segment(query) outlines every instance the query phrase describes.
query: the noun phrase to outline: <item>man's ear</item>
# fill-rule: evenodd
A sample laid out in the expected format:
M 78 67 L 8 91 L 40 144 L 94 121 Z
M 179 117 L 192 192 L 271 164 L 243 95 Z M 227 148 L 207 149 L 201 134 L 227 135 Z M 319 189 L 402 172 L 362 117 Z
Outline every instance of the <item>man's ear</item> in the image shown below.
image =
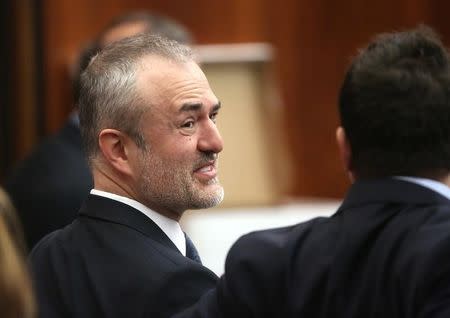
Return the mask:
M 344 167 L 344 168 L 349 175 L 350 178 L 353 183 L 354 179 L 352 168 L 352 155 L 351 148 L 346 135 L 345 131 L 343 127 L 339 126 L 336 131 L 336 139 L 341 159 L 343 163 Z
M 123 174 L 132 175 L 132 170 L 129 159 L 129 149 L 128 149 L 131 145 L 131 141 L 129 137 L 125 134 L 120 131 L 113 129 L 105 129 L 100 132 L 98 140 L 100 149 L 106 161 L 114 168 L 118 171 Z

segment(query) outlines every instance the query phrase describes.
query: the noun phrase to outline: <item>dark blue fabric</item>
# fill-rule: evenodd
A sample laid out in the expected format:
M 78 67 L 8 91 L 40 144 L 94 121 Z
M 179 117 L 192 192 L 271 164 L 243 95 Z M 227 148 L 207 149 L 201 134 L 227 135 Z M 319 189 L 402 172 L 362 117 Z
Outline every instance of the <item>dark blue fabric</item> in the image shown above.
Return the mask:
M 210 291 L 194 306 L 176 316 L 177 318 L 208 317 L 221 318 L 257 317 L 372 318 L 450 318 L 450 200 L 422 186 L 394 179 L 357 182 L 352 186 L 339 210 L 331 217 L 314 219 L 294 226 L 251 233 L 240 238 L 232 247 L 227 257 L 225 275 L 221 277 L 216 289 Z
M 195 246 L 190 238 L 186 235 L 185 234 L 186 240 L 186 257 L 187 257 L 199 263 L 200 264 L 202 264 L 202 262 L 198 252 Z
M 5 188 L 15 205 L 24 228 L 27 244 L 30 249 L 42 238 L 47 234 L 68 225 L 75 219 L 80 208 L 93 186 L 92 176 L 82 149 L 80 131 L 77 125 L 69 120 L 64 127 L 57 133 L 47 138 L 39 144 L 27 158 L 18 164 L 6 181 Z
M 123 203 L 99 196 L 89 195 L 76 220 L 65 228 L 52 233 L 39 242 L 30 255 L 30 260 L 41 318 L 71 317 L 76 318 L 168 317 L 195 303 L 203 293 L 215 286 L 218 277 L 202 265 L 182 255 L 173 243 L 155 223 L 139 211 Z

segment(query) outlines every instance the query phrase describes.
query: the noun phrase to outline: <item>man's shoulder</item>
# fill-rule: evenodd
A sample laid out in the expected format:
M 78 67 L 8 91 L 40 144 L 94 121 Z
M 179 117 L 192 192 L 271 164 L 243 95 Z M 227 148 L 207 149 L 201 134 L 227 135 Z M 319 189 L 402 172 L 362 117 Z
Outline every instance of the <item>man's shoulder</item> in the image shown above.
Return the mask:
M 330 219 L 329 217 L 317 217 L 310 220 L 293 225 L 256 231 L 251 232 L 240 237 L 235 244 L 236 246 L 240 246 L 248 244 L 263 244 L 268 247 L 273 246 L 282 248 L 289 244 L 293 240 L 295 240 L 304 235 L 308 234 L 317 227 L 328 223 Z
M 30 255 L 31 263 L 37 289 L 41 295 L 48 295 L 43 306 L 53 306 L 59 302 L 67 303 L 67 310 L 74 313 L 79 304 L 86 306 L 85 310 L 93 312 L 97 309 L 97 304 L 92 304 L 90 299 L 101 298 L 100 307 L 108 308 L 108 312 L 124 315 L 142 316 L 142 311 L 159 317 L 160 312 L 168 313 L 164 317 L 169 316 L 181 308 L 191 306 L 206 290 L 215 287 L 217 278 L 213 273 L 201 265 L 183 257 L 180 253 L 172 253 L 153 240 L 128 227 L 114 223 L 88 218 L 82 218 L 64 229 L 51 233 L 39 242 Z M 58 289 L 57 295 L 52 292 L 56 285 Z
M 38 143 L 30 154 L 28 158 L 52 159 L 51 156 L 55 154 L 78 153 L 83 154 L 82 149 L 81 140 L 75 137 L 80 133 L 74 128 L 68 128 L 68 124 L 59 131 L 51 135 L 47 136 Z M 58 158 L 53 158 L 55 160 Z
M 427 254 L 434 253 L 442 250 L 445 254 L 450 248 L 450 204 L 436 204 L 438 205 L 418 206 L 414 206 L 410 208 L 410 211 L 406 211 L 402 217 L 405 223 L 411 222 L 412 216 L 414 213 L 418 214 L 418 221 L 414 227 L 409 228 L 409 234 L 406 238 L 408 242 L 405 251 L 410 253 L 419 254 Z
M 89 170 L 81 146 L 73 143 L 61 132 L 47 137 L 38 144 L 35 147 L 14 169 L 12 173 L 6 181 L 6 188 L 16 189 L 13 191 L 20 191 L 20 187 L 35 186 L 34 180 L 38 180 L 42 183 L 57 180 L 61 177 L 68 176 L 73 176 L 73 181 L 78 181 L 77 176 L 90 178 Z
M 318 217 L 308 221 L 289 226 L 251 232 L 239 238 L 233 245 L 227 257 L 227 269 L 232 270 L 232 267 L 237 266 L 243 263 L 257 265 L 264 264 L 265 268 L 270 271 L 276 271 L 284 266 L 284 262 L 288 260 L 296 251 L 298 246 L 308 240 L 318 232 L 320 227 L 328 227 L 330 218 L 326 217 Z
M 33 265 L 41 258 L 50 261 L 64 260 L 67 264 L 75 264 L 81 261 L 86 265 L 94 268 L 96 263 L 105 263 L 104 269 L 116 270 L 116 268 L 127 269 L 129 277 L 138 277 L 149 279 L 150 276 L 183 276 L 184 270 L 198 269 L 193 262 L 184 257 L 175 247 L 170 246 L 164 241 L 158 240 L 158 234 L 149 235 L 138 228 L 134 228 L 128 224 L 115 221 L 80 215 L 77 219 L 67 226 L 47 235 L 35 246 L 30 255 Z M 79 270 L 73 266 L 74 271 Z
M 70 237 L 73 236 L 72 232 L 74 231 L 73 227 L 73 223 L 72 223 L 62 228 L 54 231 L 44 236 L 34 247 L 30 253 L 29 257 L 31 261 L 32 261 L 41 257 L 48 257 L 48 254 L 51 253 L 56 254 L 65 250 L 70 250 L 71 248 L 70 244 L 68 244 L 70 241 Z
M 320 217 L 296 225 L 253 232 L 243 236 L 232 246 L 226 260 L 225 274 L 219 282 L 217 290 L 218 297 L 226 304 L 226 308 L 222 307 L 229 315 L 238 317 L 263 315 L 267 316 L 280 314 L 279 310 L 285 306 L 287 297 L 286 292 L 290 277 L 289 271 L 301 245 L 311 240 L 322 228 L 330 226 L 330 218 Z

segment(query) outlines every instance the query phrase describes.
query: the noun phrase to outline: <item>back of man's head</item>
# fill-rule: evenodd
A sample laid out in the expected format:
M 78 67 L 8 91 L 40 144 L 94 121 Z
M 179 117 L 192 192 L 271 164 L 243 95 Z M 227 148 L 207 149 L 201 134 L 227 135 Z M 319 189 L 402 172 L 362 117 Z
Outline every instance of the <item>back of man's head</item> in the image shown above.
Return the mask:
M 139 33 L 146 33 L 156 35 L 188 45 L 194 42 L 192 35 L 186 27 L 169 17 L 157 13 L 153 13 L 145 11 L 131 11 L 115 17 L 106 25 L 93 42 L 88 45 L 81 51 L 77 61 L 75 69 L 72 76 L 72 81 L 73 103 L 77 106 L 80 96 L 80 76 L 89 63 L 90 59 L 97 53 L 107 45 L 126 37 L 135 35 Z
M 169 17 L 157 13 L 153 13 L 145 11 L 132 11 L 118 16 L 113 19 L 109 23 L 98 36 L 97 42 L 100 47 L 107 45 L 122 38 L 127 35 L 135 35 L 135 32 L 142 33 L 148 33 L 171 39 L 183 44 L 189 45 L 193 43 L 193 37 L 186 27 Z M 129 29 L 132 34 L 127 34 L 127 29 Z M 136 26 L 137 28 L 130 29 L 131 26 Z
M 350 169 L 357 178 L 371 178 L 396 175 L 423 176 L 436 179 L 447 175 L 450 170 L 450 63 L 449 54 L 436 35 L 430 28 L 422 26 L 412 31 L 380 35 L 355 57 L 346 75 L 340 94 L 339 106 L 341 121 L 351 150 Z

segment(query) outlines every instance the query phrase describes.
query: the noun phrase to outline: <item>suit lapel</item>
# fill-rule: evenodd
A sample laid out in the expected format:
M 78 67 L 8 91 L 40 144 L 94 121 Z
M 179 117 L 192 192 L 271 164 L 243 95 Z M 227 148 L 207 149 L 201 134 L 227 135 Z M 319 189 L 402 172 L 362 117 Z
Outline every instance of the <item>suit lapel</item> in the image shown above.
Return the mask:
M 149 218 L 141 212 L 130 206 L 118 201 L 95 195 L 89 195 L 80 210 L 79 215 L 83 217 L 88 217 L 119 224 L 126 226 L 135 230 L 169 248 L 179 252 L 175 245 L 165 233 Z

